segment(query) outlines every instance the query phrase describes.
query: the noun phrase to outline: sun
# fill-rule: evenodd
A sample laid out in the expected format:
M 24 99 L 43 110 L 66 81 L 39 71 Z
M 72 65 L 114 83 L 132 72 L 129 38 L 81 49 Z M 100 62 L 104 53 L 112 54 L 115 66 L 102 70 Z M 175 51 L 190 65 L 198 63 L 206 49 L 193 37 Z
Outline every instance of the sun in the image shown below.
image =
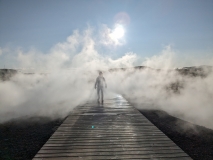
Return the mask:
M 119 24 L 115 24 L 114 29 L 109 29 L 108 32 L 109 30 L 108 34 L 109 42 L 116 46 L 119 45 L 123 45 L 125 41 L 124 34 L 125 36 L 125 29 L 123 25 Z
M 112 33 L 112 37 L 115 39 L 119 39 L 123 37 L 124 35 L 124 31 L 125 33 L 123 26 L 119 25 L 117 26 L 116 26 Z

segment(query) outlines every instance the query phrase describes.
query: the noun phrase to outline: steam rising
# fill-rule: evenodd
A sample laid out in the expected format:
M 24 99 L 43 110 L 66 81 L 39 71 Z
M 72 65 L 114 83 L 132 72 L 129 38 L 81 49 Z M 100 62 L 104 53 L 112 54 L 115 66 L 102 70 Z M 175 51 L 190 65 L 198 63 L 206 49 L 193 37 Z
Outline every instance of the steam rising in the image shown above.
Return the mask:
M 113 42 L 109 37 L 111 30 L 105 26 L 101 34 L 95 37 L 91 28 L 81 32 L 77 30 L 62 43 L 59 43 L 50 49 L 49 53 L 42 53 L 34 49 L 28 52 L 24 52 L 21 48 L 14 50 L 0 48 L 0 52 L 1 62 L 10 60 L 10 66 L 14 65 L 21 69 L 21 72 L 12 77 L 9 81 L 4 81 L 0 82 L 0 122 L 2 123 L 11 119 L 38 116 L 47 116 L 51 118 L 58 118 L 66 116 L 75 107 L 84 103 L 88 100 L 95 99 L 96 93 L 94 85 L 98 70 L 104 71 L 104 76 L 107 82 L 108 86 L 106 93 L 108 97 L 113 93 L 118 93 L 124 95 L 130 102 L 135 104 L 137 108 L 158 109 L 162 109 L 173 115 L 203 126 L 213 129 L 213 73 L 208 73 L 208 77 L 196 77 L 184 76 L 172 68 L 177 67 L 176 53 L 172 50 L 171 46 L 167 46 L 159 55 L 148 58 L 144 61 L 139 63 L 137 54 L 132 53 L 128 53 L 117 59 L 113 59 L 105 54 L 100 54 L 102 48 L 107 47 L 107 45 L 114 45 L 119 42 Z M 179 83 L 181 86 L 176 93 L 170 86 L 175 83 Z M 135 64 L 147 66 L 147 68 L 136 70 L 132 68 Z M 130 68 L 125 71 L 120 70 L 109 72 L 110 68 Z M 35 74 L 24 74 L 23 72 L 29 73 L 33 72 Z M 213 65 L 213 61 L 209 64 Z

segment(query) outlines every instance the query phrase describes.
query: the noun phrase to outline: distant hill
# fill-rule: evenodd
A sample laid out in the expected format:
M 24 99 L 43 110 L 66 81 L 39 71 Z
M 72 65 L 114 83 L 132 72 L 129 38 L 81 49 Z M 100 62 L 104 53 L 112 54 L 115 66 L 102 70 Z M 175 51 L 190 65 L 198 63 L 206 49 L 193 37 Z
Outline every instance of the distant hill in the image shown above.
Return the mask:
M 176 71 L 182 75 L 187 76 L 191 76 L 195 77 L 198 76 L 205 77 L 212 72 L 213 72 L 213 66 L 202 65 L 204 66 L 199 66 L 185 67 L 178 69 L 179 68 L 175 69 L 169 69 L 169 71 Z M 134 70 L 134 69 L 137 70 L 142 70 L 146 69 L 160 71 L 163 69 L 154 69 L 149 67 L 143 66 L 134 66 L 136 67 L 124 68 L 115 68 L 109 69 L 109 72 L 123 71 Z
M 205 77 L 211 73 L 213 72 L 213 66 L 201 65 L 203 66 L 198 66 L 186 67 L 174 69 L 169 69 L 169 71 L 175 71 L 184 76 L 188 76 L 195 77 L 199 76 L 201 77 Z M 141 71 L 145 69 L 150 70 L 160 71 L 163 69 L 156 69 L 145 66 L 134 66 L 136 67 L 122 68 L 112 68 L 108 70 L 110 72 L 125 71 L 136 70 Z M 19 70 L 9 69 L 0 69 L 0 80 L 4 80 L 2 81 L 8 80 L 14 75 L 19 72 L 17 71 Z M 34 74 L 35 73 L 23 73 L 29 75 Z M 48 73 L 39 73 L 45 75 Z
M 109 72 L 120 71 L 124 71 L 136 69 L 137 70 L 149 69 L 153 69 L 152 68 L 145 66 L 134 66 L 136 67 L 122 68 L 113 68 L 109 69 Z
M 2 81 L 8 80 L 14 75 L 17 73 L 17 70 L 11 69 L 0 69 L 0 80 L 4 80 Z
M 205 77 L 211 73 L 212 71 L 213 73 L 213 66 L 201 65 L 203 66 L 196 66 L 188 67 L 184 67 L 180 69 L 176 69 L 180 74 L 185 75 L 196 77 L 197 76 Z

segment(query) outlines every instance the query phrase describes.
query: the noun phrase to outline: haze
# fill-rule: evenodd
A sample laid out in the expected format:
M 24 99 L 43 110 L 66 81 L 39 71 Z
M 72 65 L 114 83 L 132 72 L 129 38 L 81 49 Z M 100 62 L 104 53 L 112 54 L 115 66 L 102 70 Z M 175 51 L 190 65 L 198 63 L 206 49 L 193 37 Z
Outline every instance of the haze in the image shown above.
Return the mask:
M 213 65 L 213 1 L 209 0 L 201 1 L 191 0 L 127 1 L 82 1 L 22 1 L 0 1 L 0 68 L 16 69 L 20 72 L 8 81 L 0 81 L 0 122 L 4 122 L 12 119 L 36 116 L 47 116 L 53 118 L 64 117 L 75 107 L 95 98 L 94 81 L 97 75 L 97 70 L 103 70 L 109 87 L 106 94 L 110 97 L 115 93 L 122 94 L 139 108 L 162 109 L 173 115 L 212 129 L 213 113 L 213 75 L 211 71 L 206 78 L 196 77 L 184 77 L 176 73 L 174 69 L 189 66 Z M 146 69 L 142 71 L 108 72 L 112 68 L 130 68 L 136 66 L 147 66 L 160 71 Z M 178 81 L 184 82 L 184 87 L 179 94 L 167 92 L 166 87 Z M 23 73 L 34 73 L 29 75 Z

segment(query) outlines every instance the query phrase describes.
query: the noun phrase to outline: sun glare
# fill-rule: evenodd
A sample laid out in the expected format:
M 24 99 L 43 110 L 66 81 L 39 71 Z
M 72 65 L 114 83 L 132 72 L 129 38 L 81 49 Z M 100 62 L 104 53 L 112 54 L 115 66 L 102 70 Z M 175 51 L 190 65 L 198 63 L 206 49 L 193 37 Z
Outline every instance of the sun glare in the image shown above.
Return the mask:
M 112 33 L 112 35 L 115 39 L 119 39 L 123 37 L 124 35 L 124 28 L 121 26 L 117 26 Z

